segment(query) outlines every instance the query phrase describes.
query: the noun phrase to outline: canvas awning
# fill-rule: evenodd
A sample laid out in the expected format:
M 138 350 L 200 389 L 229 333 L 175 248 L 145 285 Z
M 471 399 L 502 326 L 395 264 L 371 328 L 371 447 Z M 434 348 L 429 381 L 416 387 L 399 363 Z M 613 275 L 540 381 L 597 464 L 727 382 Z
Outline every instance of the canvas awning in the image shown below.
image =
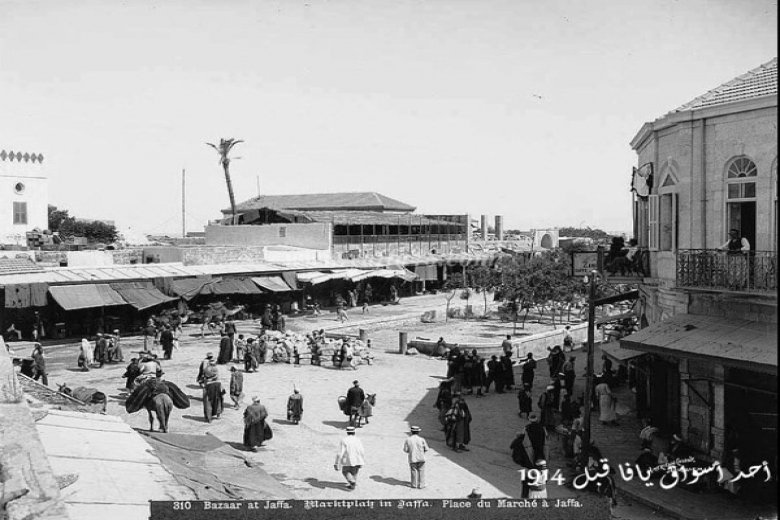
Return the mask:
M 353 280 L 353 277 L 365 272 L 359 269 L 338 269 L 330 272 L 298 273 L 298 281 L 307 282 L 315 285 L 334 280 L 346 279 Z
M 179 298 L 167 296 L 160 291 L 150 282 L 128 282 L 126 283 L 116 283 L 110 284 L 110 287 L 120 294 L 123 299 L 130 305 L 139 310 L 147 309 L 163 303 L 176 300 Z
M 414 268 L 415 273 L 420 281 L 438 281 L 438 270 L 436 265 L 419 265 Z
M 199 279 L 192 279 L 174 280 L 171 288 L 174 293 L 188 300 L 200 294 L 207 295 L 253 294 L 262 294 L 262 292 L 251 279 L 245 278 L 233 278 Z
M 304 283 L 309 283 L 313 279 L 323 275 L 328 274 L 321 271 L 312 271 L 308 272 L 300 272 L 296 274 L 298 281 Z
M 118 292 L 114 290 L 107 284 L 87 284 L 83 285 L 69 285 L 53 286 L 49 287 L 49 292 L 58 304 L 65 310 L 72 310 L 110 306 L 126 305 L 127 303 Z
M 264 277 L 253 277 L 252 281 L 260 287 L 271 292 L 283 292 L 295 290 L 280 276 L 268 276 Z
M 295 498 L 291 490 L 262 469 L 258 464 L 250 463 L 245 454 L 235 449 L 210 433 L 205 435 L 145 432 L 141 433 L 152 448 L 151 452 L 175 478 L 182 485 L 192 491 L 198 500 L 271 500 Z
M 370 271 L 364 271 L 350 278 L 354 282 L 360 281 L 368 278 L 375 277 L 388 279 L 393 278 L 398 278 L 407 281 L 411 281 L 417 278 L 416 274 L 404 268 L 388 268 L 384 269 L 378 269 Z
M 599 346 L 600 350 L 609 357 L 618 362 L 625 362 L 642 356 L 647 353 L 635 350 L 621 347 L 620 344 L 615 342 L 616 343 L 601 343 Z
M 620 340 L 621 346 L 639 351 L 662 354 L 680 358 L 701 359 L 720 362 L 726 365 L 769 373 L 777 374 L 778 354 L 776 342 L 777 336 L 777 324 L 722 317 L 679 314 L 665 321 L 651 325 Z

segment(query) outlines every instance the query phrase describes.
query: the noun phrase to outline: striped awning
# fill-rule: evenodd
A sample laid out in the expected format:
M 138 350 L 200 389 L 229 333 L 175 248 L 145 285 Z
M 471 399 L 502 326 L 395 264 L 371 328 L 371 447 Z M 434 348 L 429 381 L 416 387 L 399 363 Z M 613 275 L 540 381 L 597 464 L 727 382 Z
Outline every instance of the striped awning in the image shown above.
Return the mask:
M 260 287 L 271 292 L 284 292 L 296 290 L 292 287 L 280 276 L 267 276 L 265 277 L 253 277 L 252 281 Z
M 404 268 L 390 268 L 388 269 L 378 269 L 369 271 L 365 271 L 351 278 L 352 282 L 357 282 L 369 278 L 375 277 L 388 279 L 393 278 L 398 278 L 407 281 L 411 281 L 417 278 L 416 274 Z
M 49 292 L 57 303 L 65 310 L 72 310 L 110 306 L 126 305 L 127 303 L 118 292 L 113 289 L 107 284 L 85 284 L 83 285 L 72 285 L 50 286 Z
M 210 279 L 196 278 L 190 279 L 174 280 L 171 288 L 174 293 L 188 300 L 193 298 L 201 294 L 206 295 L 254 294 L 262 294 L 262 292 L 252 280 L 248 278 L 222 278 Z
M 147 309 L 158 305 L 179 299 L 178 298 L 167 296 L 160 291 L 150 282 L 127 282 L 125 283 L 116 283 L 110 284 L 110 287 L 120 294 L 123 299 L 130 305 L 139 310 Z

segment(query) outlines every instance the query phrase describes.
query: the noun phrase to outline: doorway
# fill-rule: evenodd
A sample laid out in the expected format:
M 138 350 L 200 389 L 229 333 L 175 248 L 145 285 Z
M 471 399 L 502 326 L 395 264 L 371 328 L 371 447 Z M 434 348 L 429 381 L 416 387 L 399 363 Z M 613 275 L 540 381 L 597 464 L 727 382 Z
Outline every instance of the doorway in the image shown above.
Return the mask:
M 731 202 L 727 204 L 728 216 L 728 227 L 727 231 L 731 229 L 737 229 L 740 233 L 742 237 L 747 239 L 750 245 L 751 252 L 756 250 L 756 201 L 746 201 L 744 202 Z

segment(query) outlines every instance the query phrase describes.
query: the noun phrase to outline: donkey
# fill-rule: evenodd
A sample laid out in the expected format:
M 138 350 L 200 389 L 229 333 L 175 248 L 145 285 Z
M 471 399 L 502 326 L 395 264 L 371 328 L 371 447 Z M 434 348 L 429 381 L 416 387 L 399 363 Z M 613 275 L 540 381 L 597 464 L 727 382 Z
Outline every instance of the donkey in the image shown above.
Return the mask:
M 356 427 L 361 427 L 361 423 L 364 418 L 366 422 L 364 423 L 369 424 L 368 418 L 373 415 L 373 408 L 376 402 L 376 393 L 372 394 L 367 394 L 363 402 L 358 410 L 357 416 Z

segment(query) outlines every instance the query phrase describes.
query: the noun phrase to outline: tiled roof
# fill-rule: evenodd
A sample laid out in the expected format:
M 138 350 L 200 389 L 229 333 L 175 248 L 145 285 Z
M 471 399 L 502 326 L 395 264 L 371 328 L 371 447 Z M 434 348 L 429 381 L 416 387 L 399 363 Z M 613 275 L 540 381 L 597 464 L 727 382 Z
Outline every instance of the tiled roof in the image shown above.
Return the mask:
M 715 106 L 772 95 L 777 95 L 778 90 L 777 85 L 778 80 L 777 73 L 777 58 L 774 59 L 712 90 L 677 108 L 672 112 L 681 112 Z
M 44 269 L 40 267 L 28 258 L 17 258 L 13 259 L 9 258 L 0 258 L 0 274 L 12 274 L 32 272 L 40 272 Z
M 417 208 L 399 201 L 374 192 L 356 192 L 354 193 L 304 194 L 292 195 L 262 195 L 237 204 L 236 211 L 265 208 L 275 210 L 352 210 L 375 211 L 394 211 L 411 212 Z M 221 210 L 225 215 L 230 214 L 230 208 Z

